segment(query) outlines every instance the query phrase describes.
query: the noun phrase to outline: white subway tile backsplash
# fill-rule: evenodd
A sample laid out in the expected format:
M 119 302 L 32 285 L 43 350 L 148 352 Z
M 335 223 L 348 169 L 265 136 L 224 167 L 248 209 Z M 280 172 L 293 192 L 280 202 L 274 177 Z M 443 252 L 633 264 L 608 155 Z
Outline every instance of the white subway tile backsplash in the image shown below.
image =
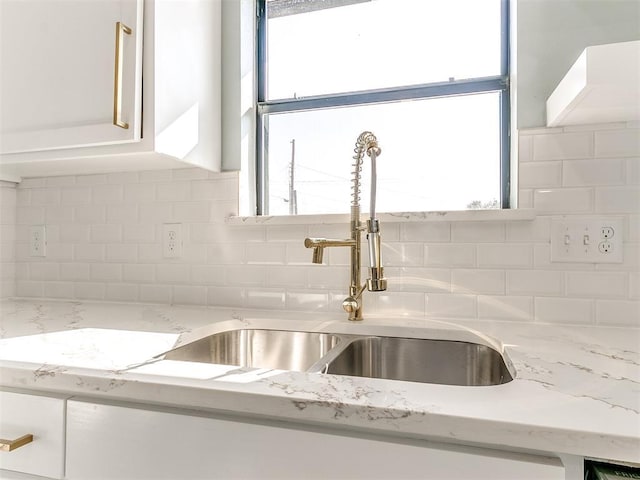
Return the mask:
M 562 162 L 562 185 L 571 187 L 606 185 L 622 185 L 626 183 L 625 176 L 625 161 L 620 159 L 597 159 L 593 160 L 584 160 L 566 161 Z
M 95 262 L 104 261 L 106 257 L 105 254 L 106 249 L 105 245 L 99 244 L 86 244 L 81 244 L 73 246 L 73 259 L 76 261 L 84 261 Z
M 143 284 L 139 286 L 139 301 L 145 303 L 158 303 L 169 304 L 173 303 L 173 293 L 171 285 L 149 284 Z
M 286 299 L 285 292 L 276 290 L 271 291 L 259 289 L 251 289 L 246 292 L 245 305 L 251 308 L 255 308 L 284 309 L 286 304 Z
M 343 267 L 335 267 L 323 265 L 319 265 L 308 269 L 308 284 L 303 283 L 296 285 L 300 288 L 305 287 L 312 289 L 323 289 L 330 290 L 348 286 L 350 281 L 349 270 Z M 269 270 L 268 275 L 269 277 L 270 272 Z
M 23 203 L 29 201 L 30 201 L 30 205 L 35 206 L 48 206 L 60 204 L 62 195 L 60 188 L 37 188 L 33 189 L 29 189 L 19 190 L 19 192 L 24 192 L 31 195 L 22 196 L 24 195 L 19 195 L 18 200 L 18 205 L 28 205 L 29 203 Z
M 451 225 L 451 241 L 458 243 L 504 242 L 505 234 L 506 228 L 504 223 L 492 222 L 456 222 Z
M 590 132 L 579 132 L 575 133 L 558 133 L 538 135 L 533 137 L 533 161 L 539 161 L 559 160 L 587 158 L 592 157 L 593 151 L 593 134 Z
M 106 221 L 106 207 L 97 205 L 84 205 L 74 207 L 74 222 L 82 224 L 104 224 Z
M 156 278 L 157 282 L 162 283 L 176 284 L 177 283 L 189 283 L 191 279 L 191 269 L 189 265 L 179 264 L 162 264 L 156 266 Z
M 85 281 L 89 280 L 90 276 L 90 268 L 88 264 L 82 263 L 61 263 L 60 266 L 59 276 L 60 280 L 67 281 Z
M 106 262 L 123 262 L 134 263 L 138 261 L 138 249 L 137 245 L 121 244 L 107 244 L 106 247 Z
M 93 205 L 105 205 L 122 202 L 124 195 L 124 185 L 96 185 L 93 189 Z
M 365 296 L 365 317 L 368 312 L 375 312 L 375 314 L 396 314 L 400 311 L 402 315 L 411 315 L 420 316 L 424 315 L 426 306 L 425 295 L 421 293 L 402 292 L 400 293 L 388 293 L 382 292 Z
M 328 310 L 329 297 L 328 293 L 308 291 L 287 291 L 285 295 L 285 308 L 292 310 L 317 311 L 324 311 Z
M 422 223 L 416 222 L 414 223 L 404 223 L 400 225 L 400 240 L 408 242 L 448 242 L 451 238 L 451 224 L 447 222 L 436 222 Z
M 521 268 L 533 266 L 533 249 L 531 245 L 521 244 L 509 244 L 501 243 L 499 244 L 482 244 L 478 245 L 478 266 L 489 268 Z
M 106 284 L 105 300 L 112 301 L 121 301 L 128 302 L 137 301 L 139 298 L 139 285 L 135 284 L 116 283 L 116 284 Z
M 191 183 L 187 181 L 173 181 L 175 182 L 163 183 L 158 183 L 156 186 L 156 193 L 158 201 L 167 201 L 172 202 L 190 200 L 190 189 Z
M 58 280 L 60 277 L 60 266 L 56 263 L 32 263 L 29 268 L 29 280 Z
M 106 215 L 106 222 L 114 224 L 134 224 L 138 222 L 138 206 L 131 204 L 112 204 L 107 206 Z
M 69 187 L 61 189 L 61 196 L 60 203 L 64 205 L 75 204 L 86 204 L 91 202 L 92 196 L 92 192 L 91 188 L 87 187 Z
M 627 296 L 627 281 L 628 277 L 626 273 L 600 272 L 568 272 L 566 280 L 567 284 L 567 295 L 574 297 L 605 298 L 623 298 Z
M 640 157 L 637 158 L 627 159 L 625 161 L 626 183 L 630 185 L 636 185 L 640 184 Z
M 74 297 L 78 299 L 89 300 L 105 300 L 106 287 L 103 283 L 74 283 Z
M 547 323 L 593 324 L 594 319 L 594 301 L 585 299 L 561 298 L 537 297 L 535 300 L 535 321 Z
M 549 217 L 538 217 L 531 221 L 521 221 L 508 223 L 506 226 L 506 242 L 533 242 L 544 243 L 550 241 L 551 223 Z
M 16 215 L 17 225 L 41 225 L 45 223 L 45 207 L 18 206 L 16 209 Z M 3 218 L 7 219 L 12 216 L 7 212 L 3 212 Z
M 483 319 L 489 319 L 519 321 L 531 321 L 533 318 L 533 297 L 527 296 L 503 296 L 479 295 L 477 298 L 478 318 Z
M 125 184 L 123 187 L 123 192 L 122 197 L 125 202 L 129 203 L 152 202 L 156 200 L 156 185 L 152 183 L 135 183 L 133 184 Z
M 639 271 L 629 273 L 629 298 L 637 300 L 640 300 L 640 271 Z
M 563 171 L 563 162 L 557 161 L 551 162 L 537 162 L 525 163 L 519 166 L 519 186 L 525 188 L 558 187 L 562 185 Z
M 610 300 L 596 300 L 596 323 L 602 325 L 640 327 L 640 301 Z
M 43 296 L 48 298 L 65 299 L 74 298 L 74 282 L 65 282 L 49 281 L 44 283 L 44 289 Z
M 156 266 L 151 264 L 124 264 L 122 267 L 122 278 L 125 282 L 141 284 L 154 282 L 156 278 Z
M 640 186 L 621 186 L 619 187 L 600 187 L 596 188 L 595 197 L 595 208 L 597 213 L 637 213 L 640 208 Z
M 398 274 L 394 275 L 394 270 L 386 267 L 385 274 L 388 280 L 388 290 L 395 292 L 403 291 L 418 292 L 432 292 L 436 293 L 451 292 L 452 275 L 451 270 L 439 268 L 424 268 L 418 267 L 412 268 L 407 267 L 398 269 Z
M 476 266 L 476 245 L 471 243 L 469 244 L 429 244 L 424 246 L 424 262 L 426 266 L 435 267 L 472 267 Z
M 122 238 L 124 243 L 154 243 L 156 240 L 156 226 L 152 224 L 125 224 L 122 228 Z
M 205 305 L 207 301 L 207 286 L 181 285 L 173 286 L 173 303 L 177 304 L 192 305 Z
M 445 317 L 474 318 L 477 314 L 477 298 L 475 295 L 455 294 L 447 294 L 429 293 L 426 297 L 426 314 L 431 317 Z
M 212 264 L 223 265 L 234 265 L 246 263 L 246 257 L 245 253 L 246 249 L 245 245 L 238 243 L 222 243 L 220 244 L 212 244 L 207 246 L 207 262 Z
M 211 217 L 211 206 L 210 202 L 203 201 L 201 202 L 179 202 L 173 204 L 173 217 L 175 222 L 187 223 L 208 222 Z
M 117 264 L 95 263 L 90 265 L 90 280 L 101 282 L 118 282 L 123 280 L 123 265 Z M 141 283 L 142 279 L 135 279 L 134 282 Z M 136 265 L 124 265 L 124 269 L 131 266 L 138 266 Z M 131 281 L 130 279 L 124 278 L 125 281 Z
M 286 259 L 286 244 L 282 243 L 266 243 L 255 244 L 246 250 L 247 264 L 254 264 L 281 265 L 285 263 Z
M 267 269 L 266 274 L 266 282 L 268 287 L 289 287 L 300 288 L 308 285 L 308 269 L 301 266 L 285 265 L 287 266 L 272 266 Z
M 592 212 L 594 207 L 594 193 L 592 188 L 551 188 L 549 189 L 542 189 L 534 190 L 534 207 L 539 214 L 550 213 L 583 213 Z
M 68 224 L 73 222 L 74 211 L 72 206 L 47 206 L 45 210 L 45 224 Z
M 554 295 L 561 296 L 564 292 L 564 273 L 560 271 L 516 270 L 508 270 L 506 273 L 507 289 L 507 294 L 526 295 Z
M 329 311 L 339 314 L 349 280 L 349 248 L 326 249 L 324 265 L 311 265 L 311 251 L 303 246 L 304 237 L 348 238 L 349 223 L 301 225 L 229 225 L 225 218 L 238 213 L 238 174 L 214 174 L 197 168 L 104 174 L 48 179 L 27 179 L 13 192 L 10 207 L 4 206 L 6 194 L 0 188 L 0 223 L 14 225 L 13 237 L 0 233 L 0 260 L 3 272 L 0 294 L 13 290 L 19 295 L 171 303 Z M 519 207 L 535 208 L 538 215 L 534 221 L 478 222 L 457 221 L 387 222 L 382 225 L 383 262 L 390 287 L 386 293 L 364 293 L 365 313 L 386 313 L 451 318 L 475 318 L 504 321 L 543 321 L 590 324 L 609 307 L 623 319 L 611 324 L 630 325 L 634 306 L 640 302 L 640 208 L 637 188 L 640 184 L 640 153 L 635 153 L 634 126 L 610 124 L 575 128 L 537 129 L 522 131 L 519 140 Z M 625 216 L 624 260 L 622 264 L 550 263 L 550 215 L 590 214 L 600 212 Z M 163 223 L 182 223 L 184 244 L 181 258 L 163 258 L 161 232 Z M 48 249 L 46 258 L 30 258 L 28 248 L 29 226 L 47 225 Z M 6 285 L 7 271 L 16 279 L 15 287 Z M 367 267 L 367 248 L 364 240 L 362 266 Z
M 383 243 L 381 248 L 382 258 L 384 258 L 384 264 L 390 266 L 413 266 L 422 265 L 423 263 L 424 248 L 422 244 L 416 243 Z
M 634 128 L 627 129 L 600 131 L 595 133 L 595 155 L 599 157 L 615 157 L 636 156 L 640 156 L 640 129 Z
M 207 304 L 213 306 L 232 307 L 236 307 L 244 305 L 244 290 L 235 286 L 233 287 L 208 287 L 207 292 Z
M 533 161 L 533 136 L 529 135 L 521 135 L 518 140 L 518 163 L 521 164 L 527 162 Z
M 20 297 L 44 297 L 44 282 L 39 281 L 16 280 L 16 295 Z
M 246 287 L 251 286 L 256 286 L 261 287 L 266 285 L 266 268 L 259 266 L 240 265 L 242 266 L 226 266 L 226 276 L 228 284 Z
M 452 292 L 454 293 L 501 294 L 505 294 L 505 272 L 500 270 L 463 269 L 454 269 L 451 274 Z
M 122 234 L 123 226 L 118 224 L 94 224 L 90 226 L 90 243 L 116 243 L 121 242 L 123 237 Z
M 193 265 L 191 268 L 191 279 L 193 283 L 199 284 L 223 286 L 226 284 L 226 273 L 224 267 L 219 265 Z

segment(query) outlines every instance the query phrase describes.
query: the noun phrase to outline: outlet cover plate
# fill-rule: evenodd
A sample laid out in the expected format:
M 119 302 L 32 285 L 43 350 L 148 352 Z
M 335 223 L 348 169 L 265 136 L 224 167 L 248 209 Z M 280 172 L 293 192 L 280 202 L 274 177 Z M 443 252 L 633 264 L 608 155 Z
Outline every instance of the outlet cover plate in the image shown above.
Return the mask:
M 607 216 L 567 216 L 552 219 L 551 228 L 551 262 L 605 263 L 623 263 L 623 246 L 624 226 L 623 217 Z
M 46 230 L 44 225 L 36 225 L 30 227 L 29 240 L 29 251 L 31 257 L 46 257 Z
M 172 224 L 163 224 L 163 258 L 180 258 L 182 255 L 182 246 L 183 242 L 182 237 L 182 224 L 178 223 Z

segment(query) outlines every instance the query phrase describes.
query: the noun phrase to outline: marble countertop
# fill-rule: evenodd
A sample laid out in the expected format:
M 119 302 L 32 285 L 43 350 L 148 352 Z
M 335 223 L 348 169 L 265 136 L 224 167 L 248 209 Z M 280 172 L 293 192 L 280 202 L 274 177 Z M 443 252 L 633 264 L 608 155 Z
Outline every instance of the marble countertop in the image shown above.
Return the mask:
M 583 456 L 616 461 L 640 463 L 640 329 L 568 326 L 527 323 L 428 319 L 405 317 L 370 317 L 360 324 L 349 323 L 340 314 L 263 311 L 240 309 L 131 304 L 26 300 L 5 300 L 0 303 L 0 387 L 61 393 L 80 397 L 130 401 L 199 410 L 232 413 L 403 436 L 503 448 Z M 211 332 L 246 327 L 293 329 L 339 333 L 370 334 L 477 341 L 505 351 L 515 367 L 516 378 L 510 383 L 488 387 L 463 387 L 195 363 L 153 358 L 172 348 L 183 337 L 203 329 Z

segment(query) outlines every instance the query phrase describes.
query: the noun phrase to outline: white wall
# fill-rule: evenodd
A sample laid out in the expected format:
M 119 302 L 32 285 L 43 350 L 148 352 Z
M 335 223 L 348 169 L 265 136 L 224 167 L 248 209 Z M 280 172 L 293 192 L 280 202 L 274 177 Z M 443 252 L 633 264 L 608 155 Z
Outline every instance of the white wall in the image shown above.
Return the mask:
M 534 221 L 384 223 L 383 227 L 383 257 L 390 291 L 380 294 L 365 293 L 365 310 L 435 316 L 587 324 L 640 325 L 640 128 L 625 123 L 571 128 L 524 130 L 520 136 L 520 188 L 522 207 L 534 207 L 542 214 Z M 19 184 L 17 215 L 17 295 L 24 296 L 236 306 L 301 310 L 340 311 L 348 282 L 348 249 L 330 249 L 326 254 L 328 265 L 310 265 L 311 252 L 302 245 L 305 236 L 341 237 L 348 235 L 348 225 L 227 225 L 224 217 L 237 212 L 237 173 L 212 174 L 196 169 L 28 179 Z M 607 265 L 550 263 L 550 225 L 552 216 L 593 214 L 621 215 L 625 218 L 624 263 Z M 183 259 L 162 258 L 161 225 L 167 222 L 182 222 L 185 241 Z M 48 254 L 44 259 L 28 257 L 28 225 L 47 224 Z
M 549 96 L 586 46 L 640 39 L 640 1 L 636 0 L 517 0 L 517 101 L 518 105 L 517 124 L 518 128 L 546 126 L 545 102 Z

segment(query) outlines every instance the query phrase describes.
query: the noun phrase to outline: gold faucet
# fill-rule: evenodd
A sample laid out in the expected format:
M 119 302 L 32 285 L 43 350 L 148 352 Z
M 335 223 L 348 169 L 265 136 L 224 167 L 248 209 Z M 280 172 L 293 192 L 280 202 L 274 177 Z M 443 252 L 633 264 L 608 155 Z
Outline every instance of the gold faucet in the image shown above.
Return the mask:
M 343 308 L 349 315 L 348 319 L 352 321 L 359 321 L 363 319 L 362 293 L 365 287 L 370 291 L 384 291 L 387 287 L 387 281 L 384 277 L 381 261 L 379 223 L 375 216 L 376 178 L 376 160 L 381 151 L 378 145 L 376 137 L 371 132 L 365 131 L 358 137 L 354 151 L 353 178 L 350 227 L 351 239 L 306 238 L 304 244 L 306 248 L 313 248 L 312 262 L 316 264 L 322 263 L 324 248 L 333 247 L 350 247 L 351 251 L 350 279 L 349 294 L 342 304 Z M 371 181 L 370 217 L 365 228 L 360 219 L 360 176 L 364 152 L 370 157 L 372 166 Z M 361 256 L 361 232 L 366 229 L 369 246 L 370 275 L 365 284 L 361 284 L 360 260 Z

